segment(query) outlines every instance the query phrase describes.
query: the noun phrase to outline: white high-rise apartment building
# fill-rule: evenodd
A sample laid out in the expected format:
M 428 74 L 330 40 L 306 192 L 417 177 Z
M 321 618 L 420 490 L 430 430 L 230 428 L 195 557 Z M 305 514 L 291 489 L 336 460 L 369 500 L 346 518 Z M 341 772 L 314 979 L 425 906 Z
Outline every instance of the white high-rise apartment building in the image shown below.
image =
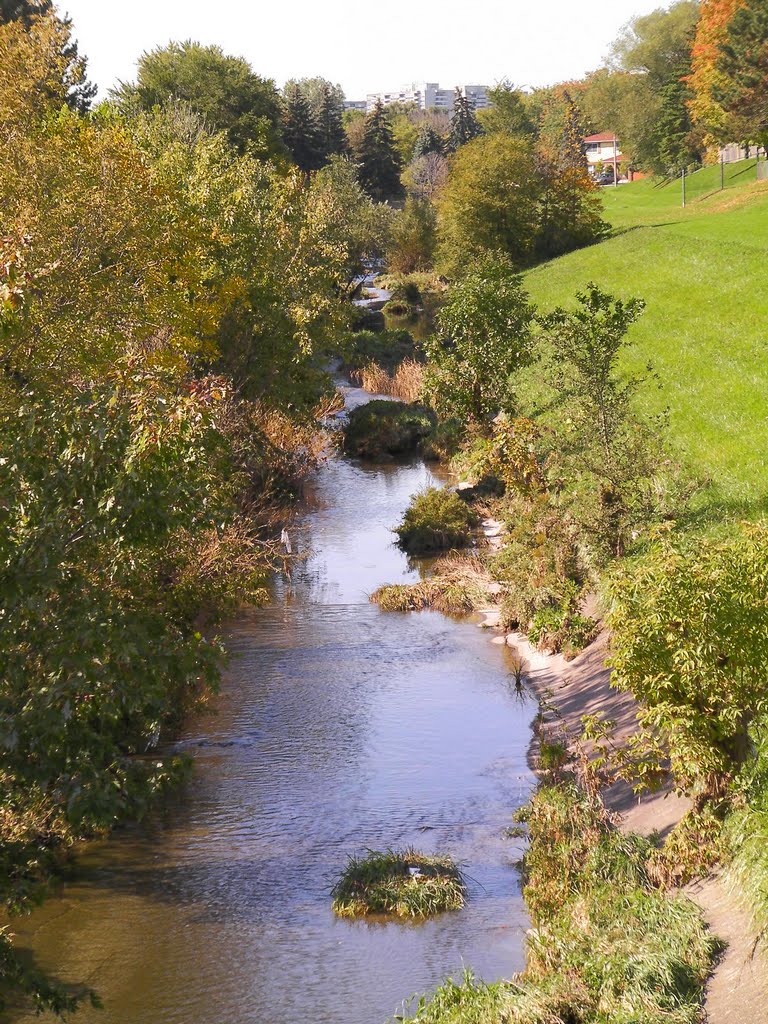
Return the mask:
M 379 101 L 385 106 L 395 103 L 413 103 L 420 108 L 425 110 L 433 108 L 451 112 L 454 104 L 455 90 L 442 88 L 436 83 L 416 82 L 405 86 L 396 91 L 373 93 L 368 94 L 366 102 L 367 110 L 371 111 Z M 459 88 L 460 92 L 471 101 L 475 109 L 481 109 L 492 105 L 487 95 L 489 87 L 482 85 L 466 85 Z

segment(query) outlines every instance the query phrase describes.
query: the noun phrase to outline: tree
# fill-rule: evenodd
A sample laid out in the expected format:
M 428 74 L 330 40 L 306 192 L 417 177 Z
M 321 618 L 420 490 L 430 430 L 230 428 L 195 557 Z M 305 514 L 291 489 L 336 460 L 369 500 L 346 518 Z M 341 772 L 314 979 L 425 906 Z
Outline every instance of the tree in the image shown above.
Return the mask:
M 438 153 L 432 152 L 414 159 L 403 175 L 404 182 L 409 192 L 416 196 L 434 201 L 443 188 L 448 178 L 449 169 L 447 159 Z
M 487 92 L 492 105 L 478 112 L 478 119 L 484 131 L 488 132 L 503 131 L 513 135 L 522 136 L 533 139 L 537 132 L 526 107 L 524 94 L 506 79 Z
M 173 42 L 145 53 L 139 58 L 136 83 L 121 83 L 111 94 L 121 110 L 129 113 L 164 105 L 171 101 L 185 101 L 197 112 L 203 116 L 210 127 L 227 133 L 231 143 L 241 152 L 250 148 L 260 155 L 272 157 L 284 154 L 280 131 L 281 109 L 280 98 L 274 83 L 257 75 L 244 59 L 226 55 L 219 46 L 205 46 L 189 40 L 182 43 Z
M 469 98 L 463 95 L 458 86 L 455 91 L 454 105 L 450 120 L 449 132 L 447 144 L 448 151 L 454 153 L 462 146 L 474 139 L 482 133 L 482 129 L 475 115 L 473 105 Z
M 725 112 L 738 118 L 747 133 L 746 138 L 764 147 L 768 146 L 768 105 L 766 98 L 768 87 L 768 2 L 764 0 L 745 0 L 744 4 L 735 11 L 727 25 L 726 35 L 720 46 L 720 52 L 714 68 L 721 77 L 712 85 L 712 98 L 720 104 Z
M 765 665 L 768 661 L 768 618 L 764 582 L 768 575 L 768 529 L 763 524 L 744 526 L 737 537 L 722 543 L 702 541 L 690 546 L 657 541 L 651 552 L 634 564 L 624 565 L 608 579 L 613 677 L 614 684 L 633 693 L 639 702 L 641 723 L 668 747 L 675 778 L 693 794 L 699 804 L 708 799 L 721 799 L 734 775 L 744 763 L 750 750 L 749 724 L 766 713 Z
M 332 156 L 344 153 L 347 147 L 346 136 L 343 124 L 343 94 L 338 87 L 334 88 L 329 82 L 323 81 L 321 85 L 318 99 L 313 103 L 319 132 L 322 151 L 326 160 Z
M 504 133 L 492 133 L 478 138 L 462 147 L 452 158 L 449 177 L 438 203 L 440 239 L 437 262 L 446 274 L 459 274 L 467 259 L 488 252 L 503 252 L 519 267 L 524 267 L 549 254 L 559 253 L 599 238 L 605 228 L 599 214 L 599 199 L 584 170 L 560 169 L 557 163 L 543 160 L 525 139 Z
M 724 73 L 717 67 L 721 55 L 720 46 L 726 41 L 728 26 L 735 12 L 744 4 L 746 0 L 702 0 L 699 20 L 696 29 L 691 56 L 692 64 L 689 79 L 691 94 L 688 101 L 692 119 L 704 133 L 707 144 L 726 143 L 744 137 L 742 129 L 724 109 L 713 93 L 726 82 Z
M 285 92 L 282 126 L 283 140 L 291 156 L 298 167 L 305 172 L 316 170 L 323 164 L 325 155 L 320 129 L 310 103 L 298 88 L 294 86 Z
M 422 127 L 417 138 L 413 151 L 413 160 L 417 160 L 421 157 L 431 154 L 436 154 L 443 155 L 445 148 L 445 141 L 434 128 L 431 124 L 425 123 Z
M 638 164 L 658 174 L 675 174 L 683 166 L 700 163 L 703 153 L 701 138 L 694 129 L 689 107 L 691 96 L 688 80 L 691 73 L 691 53 L 699 15 L 699 4 L 694 0 L 678 0 L 666 10 L 660 9 L 632 20 L 612 46 L 612 68 L 628 75 L 624 82 L 625 92 L 629 93 L 629 109 L 634 112 L 632 117 L 622 116 L 621 109 L 611 125 Z
M 488 432 L 492 421 L 499 412 L 512 412 L 515 404 L 514 376 L 518 369 L 528 363 L 531 357 L 531 324 L 534 312 L 512 263 L 502 252 L 483 257 L 472 264 L 468 272 L 452 288 L 438 315 L 439 334 L 426 343 L 428 359 L 427 390 L 438 411 L 473 423 Z
M 581 111 L 568 91 L 564 89 L 563 98 L 564 111 L 563 121 L 558 150 L 558 165 L 560 169 L 586 170 L 586 147 L 585 138 L 588 133 L 588 124 L 584 118 Z
M 389 270 L 395 273 L 409 274 L 415 272 L 431 269 L 437 240 L 437 226 L 434 206 L 427 199 L 409 196 L 402 211 L 397 214 L 393 226 L 391 246 L 387 254 L 387 265 Z
M 548 377 L 553 393 L 553 425 L 558 437 L 555 472 L 568 482 L 574 513 L 589 540 L 595 557 L 600 561 L 623 554 L 634 530 L 647 523 L 654 507 L 653 484 L 662 463 L 659 424 L 647 424 L 633 412 L 633 399 L 644 378 L 624 375 L 619 368 L 620 356 L 628 343 L 626 335 L 645 307 L 639 299 L 617 300 L 591 283 L 585 292 L 577 295 L 579 306 L 576 310 L 557 309 L 539 319 L 550 348 L 551 360 Z
M 379 101 L 373 110 L 367 115 L 359 148 L 354 154 L 359 164 L 359 178 L 363 187 L 373 199 L 380 202 L 398 198 L 404 193 L 400 177 L 402 166 L 399 154 L 395 146 L 391 125 L 387 113 Z
M 96 86 L 87 80 L 87 59 L 79 54 L 78 44 L 72 37 L 72 21 L 69 17 L 61 18 L 56 15 L 51 0 L 0 0 L 0 26 L 17 22 L 31 33 L 48 32 L 49 38 L 55 33 L 60 57 L 60 81 L 52 82 L 46 89 L 48 100 L 53 103 L 64 102 L 73 109 L 82 113 L 89 108 L 97 90 Z

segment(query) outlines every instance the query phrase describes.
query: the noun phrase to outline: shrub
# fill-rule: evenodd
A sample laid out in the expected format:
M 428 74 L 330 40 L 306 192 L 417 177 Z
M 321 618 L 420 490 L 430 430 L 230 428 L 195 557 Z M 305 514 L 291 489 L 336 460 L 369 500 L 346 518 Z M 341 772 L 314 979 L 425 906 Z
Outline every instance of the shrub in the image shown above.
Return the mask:
M 587 646 L 595 637 L 598 627 L 597 622 L 592 618 L 570 610 L 569 602 L 559 605 L 551 605 L 541 608 L 534 614 L 528 633 L 529 640 L 540 649 L 552 653 L 562 652 L 568 657 L 573 657 Z
M 351 411 L 344 433 L 344 446 L 347 453 L 364 458 L 378 458 L 382 456 L 406 454 L 416 452 L 433 431 L 436 421 L 435 414 L 421 405 L 382 400 L 374 400 Z
M 471 540 L 472 530 L 477 524 L 477 516 L 453 491 L 433 487 L 413 497 L 411 504 L 404 514 L 403 521 L 396 529 L 400 546 L 410 554 L 426 554 L 467 545 Z
M 412 317 L 416 315 L 418 311 L 416 306 L 403 299 L 392 298 L 382 307 L 382 313 L 387 316 L 399 319 L 403 319 Z
M 401 917 L 424 917 L 463 907 L 465 900 L 465 887 L 460 871 L 448 856 L 430 856 L 409 848 L 402 851 L 369 851 L 368 855 L 361 858 L 351 857 L 343 874 L 332 890 L 333 909 L 339 916 L 354 917 L 372 914 L 389 914 Z

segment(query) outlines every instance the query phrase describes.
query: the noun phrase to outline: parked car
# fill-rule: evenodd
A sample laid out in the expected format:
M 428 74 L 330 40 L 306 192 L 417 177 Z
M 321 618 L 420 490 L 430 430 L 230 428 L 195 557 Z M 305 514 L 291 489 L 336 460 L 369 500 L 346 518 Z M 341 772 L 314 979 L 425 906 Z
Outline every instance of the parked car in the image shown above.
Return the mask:
M 608 171 L 604 171 L 595 177 L 596 182 L 601 185 L 614 185 L 614 174 L 612 169 Z

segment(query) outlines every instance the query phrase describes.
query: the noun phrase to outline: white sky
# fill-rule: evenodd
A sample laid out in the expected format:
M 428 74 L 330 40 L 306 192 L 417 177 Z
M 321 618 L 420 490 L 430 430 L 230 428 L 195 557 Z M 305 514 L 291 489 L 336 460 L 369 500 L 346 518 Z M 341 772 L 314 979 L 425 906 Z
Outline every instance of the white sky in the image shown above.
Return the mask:
M 246 57 L 256 72 L 281 84 L 288 78 L 321 75 L 341 84 L 348 99 L 363 99 L 367 92 L 397 87 L 413 80 L 435 81 L 446 87 L 467 83 L 492 84 L 506 76 L 518 85 L 538 86 L 581 76 L 598 65 L 621 27 L 633 16 L 667 5 L 667 0 L 426 0 L 258 0 L 120 0 L 59 0 L 60 7 L 72 16 L 81 51 L 88 56 L 90 76 L 104 93 L 117 79 L 132 79 L 139 54 L 171 39 L 218 43 L 228 52 Z

